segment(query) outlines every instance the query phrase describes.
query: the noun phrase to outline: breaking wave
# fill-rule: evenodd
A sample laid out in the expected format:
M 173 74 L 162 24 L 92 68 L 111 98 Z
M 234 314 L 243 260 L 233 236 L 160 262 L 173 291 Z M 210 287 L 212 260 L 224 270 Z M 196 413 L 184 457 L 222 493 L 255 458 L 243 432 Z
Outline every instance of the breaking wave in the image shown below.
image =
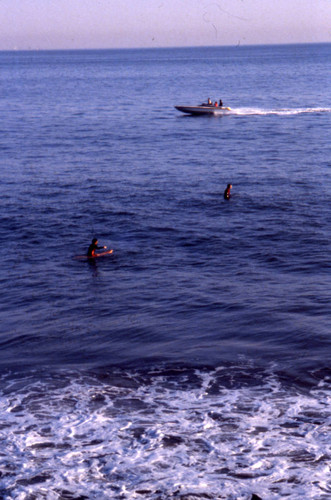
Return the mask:
M 99 374 L 60 373 L 41 382 L 33 377 L 3 379 L 0 405 L 3 416 L 0 433 L 2 448 L 0 459 L 1 476 L 0 489 L 1 499 L 45 498 L 56 499 L 97 498 L 166 500 L 171 498 L 192 499 L 202 498 L 248 500 L 254 494 L 263 499 L 330 499 L 331 487 L 328 464 L 330 457 L 330 396 L 326 376 L 313 387 L 299 390 L 287 385 L 279 376 L 245 367 L 230 370 L 223 367 L 215 370 L 172 369 L 150 371 L 146 373 L 117 371 Z

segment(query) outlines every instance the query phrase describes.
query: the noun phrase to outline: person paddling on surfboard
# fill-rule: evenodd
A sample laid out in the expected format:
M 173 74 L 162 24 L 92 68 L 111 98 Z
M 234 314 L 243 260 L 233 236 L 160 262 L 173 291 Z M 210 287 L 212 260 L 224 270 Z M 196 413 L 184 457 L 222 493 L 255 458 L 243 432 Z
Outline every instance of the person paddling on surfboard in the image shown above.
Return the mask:
M 224 192 L 224 198 L 225 200 L 229 200 L 231 196 L 230 191 L 232 187 L 232 184 L 228 184 L 227 187 Z
M 93 238 L 92 242 L 89 247 L 87 253 L 87 257 L 96 257 L 97 255 L 95 252 L 96 249 L 105 249 L 108 247 L 106 246 L 98 246 L 98 240 L 97 238 Z

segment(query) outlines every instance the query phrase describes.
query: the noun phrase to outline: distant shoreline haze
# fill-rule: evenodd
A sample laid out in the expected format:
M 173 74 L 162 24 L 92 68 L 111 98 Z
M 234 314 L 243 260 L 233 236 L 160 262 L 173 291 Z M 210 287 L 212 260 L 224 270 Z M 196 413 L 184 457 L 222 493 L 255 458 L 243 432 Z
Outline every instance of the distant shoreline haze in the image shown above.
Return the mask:
M 331 42 L 326 41 L 324 42 L 307 42 L 285 43 L 277 43 L 245 44 L 231 45 L 233 44 L 221 45 L 203 45 L 181 46 L 171 46 L 149 47 L 121 47 L 77 48 L 60 48 L 44 49 L 26 48 L 0 49 L 0 52 L 52 52 L 86 52 L 109 51 L 140 51 L 173 50 L 212 49 L 225 49 L 230 48 L 247 49 L 256 47 L 260 48 L 267 47 L 273 47 L 318 46 L 331 45 Z

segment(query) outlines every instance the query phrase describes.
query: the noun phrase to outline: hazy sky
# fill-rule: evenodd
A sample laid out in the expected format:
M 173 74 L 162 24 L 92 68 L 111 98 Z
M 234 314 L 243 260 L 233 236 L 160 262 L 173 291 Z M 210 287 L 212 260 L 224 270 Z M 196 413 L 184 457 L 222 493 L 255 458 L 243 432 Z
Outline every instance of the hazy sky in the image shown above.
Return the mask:
M 215 1 L 203 0 L 0 0 L 0 50 L 25 49 L 155 47 L 180 46 L 256 44 L 282 43 L 331 42 L 331 0 L 219 0 Z

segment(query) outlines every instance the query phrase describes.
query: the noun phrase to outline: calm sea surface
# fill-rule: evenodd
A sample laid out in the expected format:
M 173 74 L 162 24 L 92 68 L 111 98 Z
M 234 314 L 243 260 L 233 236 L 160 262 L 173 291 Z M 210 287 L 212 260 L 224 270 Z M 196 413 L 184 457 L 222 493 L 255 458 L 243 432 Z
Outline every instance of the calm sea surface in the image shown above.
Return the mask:
M 194 500 L 198 498 L 248 500 L 254 493 L 264 499 L 330 499 L 330 367 L 331 363 L 330 330 L 331 181 L 330 142 L 331 106 L 331 44 L 255 47 L 46 52 L 0 52 L 0 140 L 1 192 L 0 236 L 2 249 L 0 335 L 0 498 L 24 500 L 109 499 Z M 173 106 L 199 104 L 210 97 L 232 108 L 226 116 L 194 117 L 182 115 Z M 115 252 L 93 262 L 83 258 L 93 237 Z M 231 201 L 222 199 L 227 183 L 233 184 Z

